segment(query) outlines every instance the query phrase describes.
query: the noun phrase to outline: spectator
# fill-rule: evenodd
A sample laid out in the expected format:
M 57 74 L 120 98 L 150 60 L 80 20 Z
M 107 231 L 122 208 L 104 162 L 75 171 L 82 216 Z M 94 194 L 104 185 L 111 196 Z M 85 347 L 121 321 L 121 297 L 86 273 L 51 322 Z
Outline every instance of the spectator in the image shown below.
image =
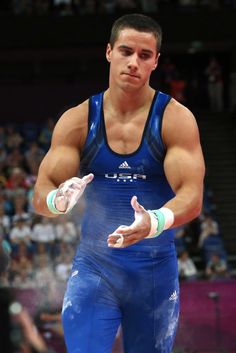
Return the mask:
M 138 6 L 138 1 L 134 0 L 117 0 L 117 6 L 118 10 L 123 11 L 132 11 L 137 10 Z
M 44 158 L 45 153 L 39 146 L 37 142 L 32 142 L 29 147 L 25 153 L 25 157 L 28 169 L 31 175 L 37 175 L 39 165 L 42 160 L 43 156 Z
M 59 245 L 56 252 L 54 260 L 55 266 L 56 266 L 64 261 L 64 255 L 66 254 L 70 254 L 71 260 L 73 256 L 73 249 L 74 249 L 70 244 L 63 241 L 63 240 L 57 245 Z
M 40 145 L 43 149 L 45 152 L 49 149 L 51 142 L 52 132 L 54 128 L 55 124 L 53 119 L 51 118 L 49 118 L 46 123 L 46 124 L 42 129 L 39 136 L 39 141 Z
M 18 265 L 19 265 L 16 269 L 15 274 L 12 281 L 11 286 L 11 287 L 23 289 L 31 288 L 35 288 L 35 282 L 33 279 L 32 267 L 29 265 L 27 261 L 22 259 Z
M 0 236 L 0 289 L 5 287 L 9 287 L 10 284 L 9 283 L 8 272 L 10 264 L 10 260 L 11 248 L 9 243 Z
M 54 0 L 53 2 L 53 6 L 56 14 L 61 15 L 59 16 L 63 16 L 72 15 L 73 14 L 72 7 L 72 0 Z
M 186 99 L 185 93 L 186 85 L 187 85 L 186 81 L 178 71 L 176 71 L 173 77 L 170 81 L 170 95 L 174 98 L 179 102 L 181 103 L 185 103 Z
M 49 263 L 51 262 L 51 258 L 46 248 L 46 244 L 42 242 L 38 242 L 36 245 L 33 258 L 33 262 L 35 267 L 37 267 L 37 264 L 41 262 L 39 261 L 44 261 Z M 52 264 L 53 263 L 49 264 L 52 265 Z
M 177 253 L 178 255 L 183 252 L 186 248 L 185 237 L 186 233 L 186 229 L 183 225 L 183 227 L 180 227 L 176 228 L 175 233 L 175 240 L 174 238 Z
M 7 168 L 11 170 L 16 168 L 20 168 L 25 165 L 24 164 L 25 161 L 24 156 L 21 151 L 19 147 L 14 147 L 8 154 L 6 160 L 6 164 Z
M 1 148 L 5 149 L 6 145 L 6 135 L 4 126 L 0 126 L 0 148 Z
M 0 145 L 0 171 L 3 171 L 6 165 L 7 155 L 6 149 L 4 148 L 5 147 Z
M 188 252 L 187 251 L 183 251 L 180 255 L 178 261 L 178 267 L 180 279 L 187 280 L 192 280 L 197 279 L 198 274 L 197 269 L 193 261 L 189 256 Z
M 191 10 L 195 9 L 195 8 L 197 1 L 195 0 L 180 0 L 178 1 L 180 9 L 183 10 Z
M 64 337 L 61 319 L 61 310 L 56 311 L 58 312 L 52 313 L 47 311 L 43 311 L 40 315 L 40 323 L 43 329 L 43 326 L 47 327 L 50 326 L 51 330 L 56 333 L 63 337 Z
M 215 57 L 211 57 L 209 61 L 208 65 L 205 70 L 205 73 L 207 77 L 207 85 L 209 101 L 211 111 L 216 112 L 221 112 L 223 109 L 223 77 L 221 65 Z
M 12 9 L 14 14 L 17 15 L 31 15 L 32 13 L 32 5 L 31 0 L 13 0 L 12 3 Z
M 56 239 L 60 241 L 62 240 L 67 243 L 73 244 L 77 243 L 77 233 L 75 225 L 69 218 L 67 214 L 66 214 L 61 217 L 58 217 L 56 220 L 56 224 L 55 228 L 56 232 Z
M 20 242 L 18 248 L 17 252 L 13 253 L 12 256 L 9 272 L 9 278 L 12 286 L 18 287 L 19 281 L 20 281 L 21 273 L 25 273 L 24 279 L 26 280 L 26 277 L 32 274 L 32 256 L 27 246 L 24 242 Z
M 2 232 L 4 235 L 5 236 L 9 234 L 11 223 L 10 217 L 6 214 L 4 207 L 2 203 L 0 203 L 0 228 L 2 231 Z
M 13 250 L 13 252 L 17 252 L 19 247 L 20 242 L 24 242 L 27 246 L 29 249 L 31 246 L 31 230 L 29 226 L 25 224 L 25 220 L 22 218 L 18 218 L 15 224 L 11 230 L 9 235 L 11 244 L 12 244 Z
M 6 136 L 6 146 L 9 151 L 13 150 L 14 149 L 19 149 L 23 142 L 23 139 L 21 135 L 13 125 L 9 125 L 5 128 Z
M 201 0 L 199 5 L 208 9 L 212 11 L 219 10 L 223 4 L 222 5 L 222 1 L 216 0 Z
M 202 218 L 200 227 L 201 231 L 200 235 L 199 236 L 198 247 L 201 248 L 203 244 L 204 241 L 211 235 L 218 235 L 219 237 L 219 228 L 218 224 L 212 217 L 209 213 L 206 213 Z
M 44 291 L 50 291 L 51 287 L 54 286 L 55 282 L 55 277 L 53 269 L 50 262 L 45 258 L 43 257 L 39 257 L 38 260 L 37 264 L 36 264 L 34 277 L 36 282 L 36 286 Z
M 2 242 L 0 245 L 0 314 L 1 318 L 0 323 L 0 351 L 6 353 L 24 352 L 27 353 L 53 353 L 52 350 L 48 350 L 44 341 L 38 332 L 29 314 L 16 299 L 13 291 L 5 286 L 1 286 L 1 280 L 2 276 L 7 276 L 8 266 L 10 260 L 9 255 L 5 250 Z
M 19 245 L 17 253 L 12 256 L 12 258 L 17 264 L 21 262 L 22 259 L 26 260 L 29 264 L 32 262 L 32 254 L 30 250 L 25 243 L 26 242 L 20 242 Z M 31 268 L 31 265 L 30 266 Z
M 6 194 L 6 190 L 0 189 L 0 204 L 3 209 L 5 214 L 10 215 L 14 214 L 13 213 L 13 205 L 11 201 L 7 196 Z
M 48 252 L 50 253 L 52 249 L 53 243 L 54 245 L 55 235 L 55 227 L 51 220 L 49 218 L 45 217 L 39 217 L 38 219 L 38 223 L 35 224 L 32 229 L 31 239 L 36 245 L 39 241 L 40 242 L 44 243 Z
M 58 263 L 55 268 L 55 272 L 58 279 L 60 281 L 66 282 L 68 279 L 71 271 L 72 265 L 71 260 L 72 262 L 72 257 L 70 253 L 64 253 L 61 258 L 61 262 Z
M 219 254 L 215 253 L 216 254 L 212 254 L 206 266 L 206 274 L 207 278 L 212 280 L 219 279 L 224 279 L 229 277 L 229 275 L 226 260 L 222 258 Z
M 161 82 L 162 80 L 161 86 L 163 87 L 163 91 L 171 92 L 170 91 L 170 84 L 174 77 L 177 70 L 175 63 L 173 63 L 172 59 L 168 56 L 166 56 L 160 64 L 160 70 Z
M 141 5 L 141 8 L 142 12 L 147 13 L 156 13 L 158 10 L 158 1 L 156 0 L 142 0 L 140 1 Z
M 20 167 L 14 167 L 10 172 L 9 178 L 7 179 L 6 183 L 5 187 L 6 186 L 7 195 L 10 197 L 14 196 L 16 191 L 20 189 L 21 190 L 26 191 L 28 187 L 26 181 L 26 175 L 24 169 Z
M 105 1 L 101 1 L 101 5 L 100 10 L 102 13 L 109 14 L 114 14 L 116 10 L 116 0 L 103 0 Z
M 0 192 L 4 192 L 5 189 L 6 179 L 4 171 L 0 169 Z M 0 167 L 1 169 L 1 165 L 0 163 Z
M 13 198 L 13 202 L 14 214 L 12 218 L 13 223 L 14 223 L 20 218 L 24 220 L 27 225 L 31 226 L 31 215 L 27 212 L 26 207 L 27 209 L 27 200 L 25 192 L 23 190 L 19 190 L 16 194 L 15 192 L 15 197 Z
M 33 193 L 33 183 L 28 190 L 26 197 L 27 197 L 27 210 L 28 212 L 31 216 L 31 218 L 34 213 L 34 208 L 32 203 Z M 29 180 L 31 178 L 28 178 L 28 182 Z M 32 180 L 34 180 L 33 177 Z

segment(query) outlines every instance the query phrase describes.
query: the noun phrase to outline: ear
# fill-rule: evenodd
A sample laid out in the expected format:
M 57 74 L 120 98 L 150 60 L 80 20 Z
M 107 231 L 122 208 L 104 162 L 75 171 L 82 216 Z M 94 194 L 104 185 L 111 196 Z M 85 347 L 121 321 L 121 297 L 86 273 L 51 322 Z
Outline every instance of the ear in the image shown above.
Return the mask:
M 106 53 L 106 58 L 109 63 L 111 60 L 111 55 L 112 49 L 110 43 L 107 44 Z
M 153 69 L 153 71 L 157 68 L 160 55 L 160 54 L 159 52 L 156 56 L 155 63 Z

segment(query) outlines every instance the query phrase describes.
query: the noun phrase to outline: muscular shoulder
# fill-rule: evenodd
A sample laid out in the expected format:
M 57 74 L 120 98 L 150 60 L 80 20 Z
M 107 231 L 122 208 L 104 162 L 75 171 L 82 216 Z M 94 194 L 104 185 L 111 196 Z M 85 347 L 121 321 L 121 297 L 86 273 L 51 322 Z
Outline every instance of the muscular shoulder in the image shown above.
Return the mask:
M 168 146 L 174 144 L 191 144 L 197 139 L 199 134 L 197 125 L 196 120 L 192 112 L 186 107 L 172 98 L 167 106 L 163 116 L 163 120 L 162 135 L 164 143 Z
M 71 108 L 64 112 L 58 121 L 56 125 L 53 133 L 52 142 L 52 148 L 54 144 L 61 144 L 77 146 L 80 150 L 81 149 L 86 138 L 88 125 L 88 100 L 87 100 L 75 107 Z

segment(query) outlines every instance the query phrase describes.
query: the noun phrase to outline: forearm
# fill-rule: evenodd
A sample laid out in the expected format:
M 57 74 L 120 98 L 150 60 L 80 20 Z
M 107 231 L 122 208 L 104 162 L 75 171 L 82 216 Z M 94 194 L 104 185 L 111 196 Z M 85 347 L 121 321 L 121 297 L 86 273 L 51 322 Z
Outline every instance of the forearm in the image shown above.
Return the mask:
M 32 201 L 36 213 L 46 217 L 57 217 L 58 215 L 52 213 L 48 208 L 46 200 L 49 192 L 57 188 L 52 182 L 46 182 L 48 183 L 40 184 L 40 185 L 36 183 L 34 190 L 34 193 Z
M 167 207 L 167 208 L 171 209 L 174 214 L 174 222 L 172 227 L 177 227 L 187 223 L 194 219 L 198 217 L 201 211 L 202 205 L 202 196 L 203 192 L 202 188 L 194 190 L 190 188 L 189 189 L 185 188 L 186 189 L 180 190 L 177 192 L 175 197 L 168 201 L 163 207 Z

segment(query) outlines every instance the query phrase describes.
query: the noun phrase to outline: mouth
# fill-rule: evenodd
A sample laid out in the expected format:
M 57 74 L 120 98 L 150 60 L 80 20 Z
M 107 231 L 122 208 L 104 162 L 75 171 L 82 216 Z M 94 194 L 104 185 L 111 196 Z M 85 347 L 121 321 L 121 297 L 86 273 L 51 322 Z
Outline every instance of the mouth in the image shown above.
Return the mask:
M 139 75 L 125 72 L 123 72 L 122 75 L 129 76 L 130 77 L 139 79 L 141 77 Z

